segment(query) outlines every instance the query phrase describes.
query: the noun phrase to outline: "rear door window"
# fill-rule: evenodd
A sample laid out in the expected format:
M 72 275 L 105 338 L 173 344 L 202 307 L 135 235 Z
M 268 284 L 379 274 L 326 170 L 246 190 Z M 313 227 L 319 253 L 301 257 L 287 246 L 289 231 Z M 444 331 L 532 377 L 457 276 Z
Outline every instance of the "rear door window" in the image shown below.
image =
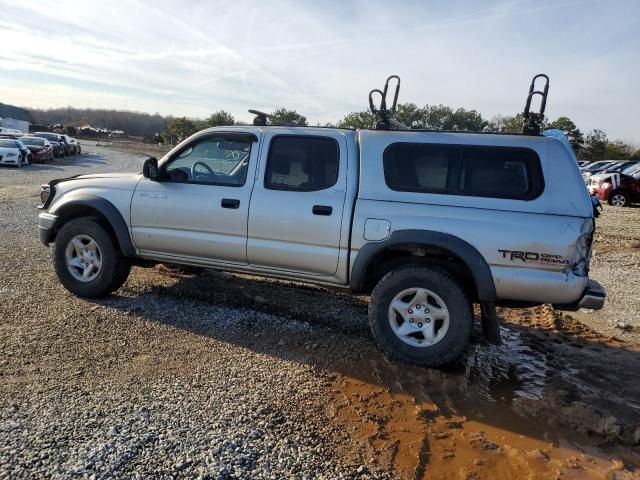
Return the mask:
M 306 192 L 324 190 L 337 183 L 339 166 L 339 150 L 338 143 L 333 138 L 325 137 L 299 136 L 283 136 L 274 136 L 270 147 L 265 177 L 265 188 L 272 190 L 282 190 Z

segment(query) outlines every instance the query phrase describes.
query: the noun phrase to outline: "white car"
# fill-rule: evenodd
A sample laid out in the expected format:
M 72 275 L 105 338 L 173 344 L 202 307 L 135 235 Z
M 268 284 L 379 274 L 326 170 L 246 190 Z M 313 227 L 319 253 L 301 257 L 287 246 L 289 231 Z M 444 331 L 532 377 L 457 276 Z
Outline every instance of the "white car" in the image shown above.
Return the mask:
M 19 169 L 23 165 L 29 163 L 27 158 L 23 156 L 23 154 L 17 144 L 14 140 L 0 139 L 0 165 L 8 165 L 17 166 Z

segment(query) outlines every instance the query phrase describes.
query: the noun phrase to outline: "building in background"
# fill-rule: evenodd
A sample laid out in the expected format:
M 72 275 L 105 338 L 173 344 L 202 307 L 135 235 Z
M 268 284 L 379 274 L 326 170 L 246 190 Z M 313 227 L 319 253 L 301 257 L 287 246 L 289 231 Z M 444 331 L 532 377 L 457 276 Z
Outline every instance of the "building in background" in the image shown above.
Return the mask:
M 29 133 L 29 128 L 30 122 L 23 120 L 19 120 L 11 118 L 0 118 L 0 133 L 16 133 L 16 131 L 23 133 Z

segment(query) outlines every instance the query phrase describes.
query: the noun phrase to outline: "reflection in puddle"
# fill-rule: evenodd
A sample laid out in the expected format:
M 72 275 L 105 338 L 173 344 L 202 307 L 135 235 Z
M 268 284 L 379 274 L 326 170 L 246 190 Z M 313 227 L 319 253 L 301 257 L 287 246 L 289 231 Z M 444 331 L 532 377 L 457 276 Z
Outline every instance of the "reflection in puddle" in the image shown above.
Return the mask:
M 501 326 L 502 345 L 475 344 L 470 350 L 466 359 L 466 367 L 465 376 L 469 389 L 477 389 L 480 396 L 491 402 L 500 400 L 509 402 L 515 398 L 539 399 L 543 397 L 547 370 L 547 361 L 545 355 L 532 349 L 523 343 L 518 332 Z

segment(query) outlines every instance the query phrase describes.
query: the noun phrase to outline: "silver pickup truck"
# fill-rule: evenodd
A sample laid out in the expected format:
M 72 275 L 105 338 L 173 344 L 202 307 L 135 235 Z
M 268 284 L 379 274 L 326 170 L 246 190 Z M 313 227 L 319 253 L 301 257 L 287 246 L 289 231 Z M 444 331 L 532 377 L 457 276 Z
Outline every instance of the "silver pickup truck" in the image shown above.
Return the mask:
M 491 327 L 496 305 L 521 306 L 549 303 L 565 310 L 603 307 L 605 290 L 587 277 L 595 223 L 590 201 L 573 152 L 559 139 L 536 135 L 263 126 L 236 126 L 204 129 L 182 142 L 160 160 L 148 159 L 142 173 L 89 175 L 53 181 L 43 187 L 38 236 L 45 245 L 55 242 L 55 269 L 62 284 L 77 296 L 98 297 L 117 290 L 126 280 L 132 266 L 139 262 L 166 262 L 269 276 L 371 293 L 369 318 L 372 334 L 387 356 L 432 367 L 452 361 L 465 349 L 473 322 L 473 303 L 481 304 L 483 321 Z

